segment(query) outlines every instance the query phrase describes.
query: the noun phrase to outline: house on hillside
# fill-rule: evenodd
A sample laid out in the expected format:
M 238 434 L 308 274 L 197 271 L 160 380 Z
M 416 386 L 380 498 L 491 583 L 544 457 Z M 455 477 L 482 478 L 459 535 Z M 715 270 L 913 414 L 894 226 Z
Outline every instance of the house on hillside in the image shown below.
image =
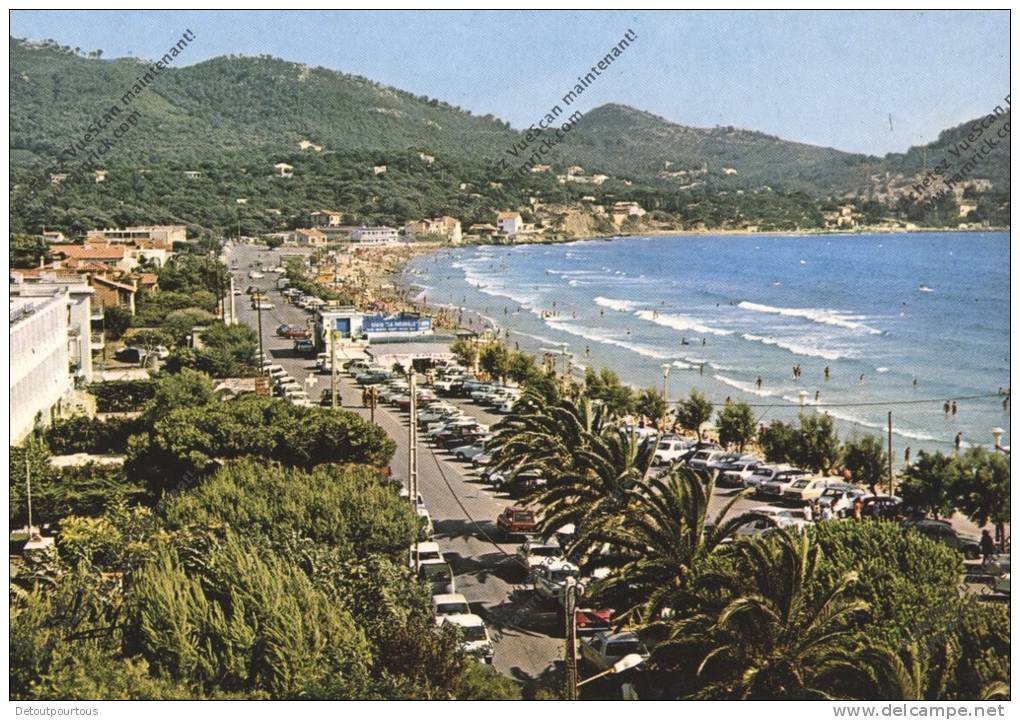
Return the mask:
M 376 226 L 370 227 L 364 226 L 358 228 L 351 233 L 352 240 L 363 245 L 379 245 L 390 244 L 399 242 L 399 237 L 397 229 L 386 226 Z
M 275 174 L 280 177 L 288 178 L 293 176 L 293 166 L 282 162 L 274 164 Z
M 501 212 L 497 214 L 496 225 L 500 232 L 512 238 L 521 233 L 524 225 L 522 217 L 519 212 Z
M 309 216 L 310 222 L 313 227 L 333 227 L 340 226 L 343 221 L 343 213 L 335 210 L 327 210 L 323 209 L 312 212 Z
M 298 246 L 315 247 L 319 247 L 327 245 L 329 240 L 326 234 L 320 228 L 312 228 L 310 229 L 298 229 L 294 231 L 294 241 Z
M 438 218 L 426 219 L 416 222 L 410 223 L 403 228 L 404 235 L 409 238 L 434 239 L 443 239 L 453 244 L 460 244 L 462 240 L 462 228 L 460 220 L 449 216 L 443 216 Z
M 136 284 L 116 280 L 103 275 L 91 275 L 90 283 L 95 293 L 95 303 L 101 307 L 109 307 L 118 306 L 128 310 L 133 316 L 135 312 L 135 299 L 138 288 Z
M 87 244 L 81 245 L 52 245 L 49 250 L 56 260 L 64 262 L 70 268 L 83 264 L 94 264 L 109 269 L 117 269 L 129 271 L 137 264 L 128 254 L 125 245 L 98 244 Z
M 374 165 L 373 168 L 373 175 L 380 175 L 386 173 L 387 169 L 387 165 Z

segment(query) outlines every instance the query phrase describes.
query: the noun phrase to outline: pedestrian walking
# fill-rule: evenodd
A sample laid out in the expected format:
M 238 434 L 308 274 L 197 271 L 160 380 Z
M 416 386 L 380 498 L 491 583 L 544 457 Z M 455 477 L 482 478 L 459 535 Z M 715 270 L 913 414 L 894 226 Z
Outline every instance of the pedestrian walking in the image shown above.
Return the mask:
M 951 415 L 954 416 L 957 414 L 957 404 L 955 400 L 951 402 Z
M 948 416 L 950 411 L 950 403 L 948 400 L 944 402 L 943 407 L 944 413 L 947 417 Z
M 820 397 L 820 391 L 816 389 L 814 397 L 814 401 L 818 404 Z
M 983 558 L 982 565 L 987 564 L 990 560 L 991 556 L 995 554 L 995 543 L 990 533 L 987 529 L 983 529 L 980 541 L 980 548 Z
M 863 498 L 858 497 L 854 499 L 852 511 L 854 521 L 862 521 L 863 503 Z
M 761 376 L 758 376 L 756 380 L 756 385 L 757 389 L 761 389 L 762 387 L 763 382 Z
M 830 370 L 829 366 L 825 366 L 824 371 L 824 377 L 826 381 L 830 379 Z
M 910 445 L 905 448 L 904 455 L 904 463 L 909 465 L 910 461 L 911 451 Z

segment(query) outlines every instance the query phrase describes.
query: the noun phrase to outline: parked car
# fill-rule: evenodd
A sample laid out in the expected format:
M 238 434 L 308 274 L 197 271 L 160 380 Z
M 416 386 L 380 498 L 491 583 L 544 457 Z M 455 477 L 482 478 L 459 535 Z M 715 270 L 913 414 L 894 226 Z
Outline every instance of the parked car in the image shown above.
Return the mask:
M 752 507 L 745 513 L 765 516 L 751 520 L 737 529 L 734 534 L 745 537 L 758 536 L 776 528 L 794 528 L 798 529 L 806 527 L 812 523 L 806 517 L 803 509 L 795 509 L 779 508 L 771 506 Z
M 483 621 L 477 614 L 462 614 L 460 615 L 450 615 L 442 617 L 442 624 L 449 624 L 455 626 L 461 634 L 461 648 L 470 656 L 487 663 L 491 663 L 494 653 L 494 646 Z
M 452 451 L 456 459 L 462 461 L 470 461 L 475 457 L 485 452 L 486 443 L 490 438 L 490 436 L 483 436 L 481 439 L 469 445 L 455 447 Z
M 558 543 L 554 541 L 544 542 L 539 539 L 527 538 L 517 551 L 516 557 L 530 574 L 532 569 L 540 565 L 563 559 L 562 549 Z
M 973 560 L 981 557 L 980 543 L 979 539 L 972 536 L 963 535 L 950 525 L 948 521 L 929 519 L 921 519 L 919 520 L 909 520 L 903 523 L 904 530 L 914 530 L 934 540 L 957 550 L 967 559 Z
M 853 486 L 846 488 L 830 486 L 824 490 L 819 498 L 819 503 L 828 503 L 832 509 L 834 514 L 841 517 L 845 517 L 851 514 L 854 502 L 857 498 L 862 497 L 868 493 L 864 489 Z
M 687 462 L 688 467 L 695 470 L 707 470 L 708 463 L 715 460 L 724 454 L 722 450 L 702 449 L 695 452 Z
M 125 363 L 140 364 L 144 361 L 148 354 L 146 350 L 136 347 L 125 347 L 115 351 L 115 359 Z
M 902 499 L 896 496 L 884 495 L 867 495 L 862 498 L 862 518 L 880 520 L 904 520 L 902 510 Z
M 789 469 L 774 473 L 771 479 L 758 485 L 756 494 L 760 497 L 775 499 L 781 498 L 786 490 L 797 480 L 808 474 L 806 470 L 793 469 Z
M 450 565 L 442 560 L 428 560 L 419 565 L 419 578 L 423 580 L 429 585 L 432 595 L 441 594 L 451 594 L 456 592 L 455 579 Z
M 430 541 L 431 542 L 420 542 L 413 544 L 410 549 L 411 558 L 410 563 L 412 567 L 428 561 L 438 560 L 443 561 L 444 559 L 438 544 Z
M 496 522 L 499 533 L 503 538 L 508 539 L 514 536 L 522 536 L 536 533 L 538 529 L 538 523 L 533 511 L 523 506 L 512 506 L 504 509 L 497 518 Z
M 841 487 L 847 485 L 842 479 L 834 477 L 812 476 L 806 476 L 795 479 L 782 493 L 782 500 L 795 503 L 806 504 L 821 497 L 824 491 L 831 487 Z
M 289 339 L 306 339 L 309 337 L 309 333 L 306 329 L 286 324 L 282 324 L 277 327 L 275 332 L 277 336 Z
M 596 633 L 590 638 L 584 639 L 580 641 L 581 655 L 583 660 L 599 671 L 607 670 L 624 657 L 631 654 L 636 654 L 647 660 L 650 652 L 634 632 L 613 633 L 605 631 Z
M 488 466 L 492 461 L 492 454 L 486 451 L 475 456 L 471 460 L 472 467 L 476 468 Z
M 304 339 L 295 340 L 294 347 L 295 352 L 302 354 L 311 354 L 315 352 L 315 344 L 310 340 Z
M 760 465 L 759 461 L 752 462 L 735 462 L 724 466 L 718 477 L 716 482 L 721 486 L 742 487 L 747 479 L 752 476 Z
M 540 597 L 557 601 L 562 597 L 569 578 L 577 578 L 579 574 L 579 567 L 566 560 L 562 559 L 553 559 L 548 562 L 537 564 L 531 567 L 530 572 L 534 590 Z
M 439 624 L 444 616 L 471 614 L 470 606 L 463 595 L 456 593 L 451 594 L 445 594 L 433 595 L 432 600 L 432 605 L 437 624 Z
M 690 447 L 690 443 L 683 440 L 665 440 L 659 442 L 656 448 L 654 455 L 653 464 L 658 465 L 672 464 L 678 461 L 686 454 Z

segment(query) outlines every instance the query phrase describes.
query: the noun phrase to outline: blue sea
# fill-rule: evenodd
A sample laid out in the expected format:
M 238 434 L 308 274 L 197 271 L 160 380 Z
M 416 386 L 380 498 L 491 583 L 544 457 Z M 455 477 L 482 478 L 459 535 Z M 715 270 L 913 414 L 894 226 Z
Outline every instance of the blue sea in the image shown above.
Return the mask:
M 812 412 L 829 412 L 844 436 L 886 432 L 888 411 L 893 411 L 894 455 L 900 461 L 904 448 L 952 450 L 955 433 L 962 432 L 965 445 L 992 445 L 992 427 L 1009 428 L 1009 416 L 997 391 L 1009 385 L 1009 235 L 1005 233 L 874 234 L 870 235 L 638 237 L 554 245 L 480 246 L 452 249 L 413 260 L 403 277 L 428 304 L 455 307 L 483 316 L 486 324 L 510 331 L 510 343 L 535 352 L 558 352 L 565 342 L 576 368 L 611 366 L 626 383 L 662 388 L 662 364 L 670 365 L 668 384 L 671 401 L 696 388 L 719 406 L 727 397 L 752 403 L 762 420 L 796 418 L 802 399 Z M 959 397 L 956 415 L 944 413 L 944 401 Z

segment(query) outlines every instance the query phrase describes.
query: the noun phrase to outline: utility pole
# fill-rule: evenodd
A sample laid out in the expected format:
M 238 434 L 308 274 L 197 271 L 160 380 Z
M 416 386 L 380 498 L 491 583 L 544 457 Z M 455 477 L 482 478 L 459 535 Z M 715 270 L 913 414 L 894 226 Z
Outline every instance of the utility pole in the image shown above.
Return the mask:
M 26 477 L 27 499 L 28 521 L 28 529 L 29 541 L 31 541 L 33 537 L 32 522 L 32 507 L 31 484 L 30 461 L 26 446 L 25 461 Z
M 892 411 L 888 411 L 888 462 L 889 484 L 889 494 L 891 497 L 894 493 L 893 457 L 893 445 L 892 422 Z
M 261 310 L 262 302 L 261 293 L 257 290 L 253 295 L 255 301 L 257 312 L 258 330 L 260 359 L 260 367 L 263 367 L 262 361 L 266 359 L 264 355 L 263 334 Z M 263 374 L 268 374 L 268 369 L 267 365 L 265 370 L 263 370 Z
M 575 578 L 568 577 L 564 589 L 564 617 L 566 632 L 565 661 L 565 694 L 567 700 L 578 700 L 578 685 L 576 647 L 576 598 L 579 587 Z
M 229 291 L 230 293 L 229 300 L 231 324 L 236 324 L 237 322 L 234 289 L 234 278 L 231 273 L 229 284 Z
M 408 485 L 410 501 L 417 517 L 418 480 L 417 475 L 417 413 L 415 372 L 412 359 L 409 371 L 409 394 L 410 398 L 409 413 L 409 472 Z M 416 573 L 419 569 L 418 558 L 418 540 L 416 536 L 413 552 L 413 559 Z
M 338 406 L 338 380 L 336 350 L 336 336 L 337 332 L 334 328 L 330 328 L 330 360 L 331 382 L 331 406 L 334 411 Z

